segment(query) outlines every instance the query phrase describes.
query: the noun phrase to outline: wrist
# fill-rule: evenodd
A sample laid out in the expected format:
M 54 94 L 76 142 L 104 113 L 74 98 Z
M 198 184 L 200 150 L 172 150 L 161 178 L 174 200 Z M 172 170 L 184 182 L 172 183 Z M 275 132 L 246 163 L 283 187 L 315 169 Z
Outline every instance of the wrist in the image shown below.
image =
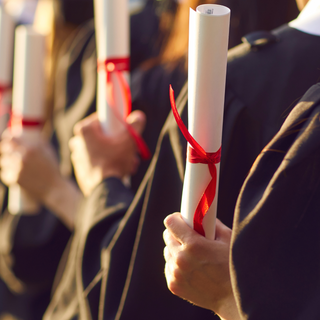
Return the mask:
M 71 231 L 74 227 L 74 222 L 78 206 L 82 198 L 81 193 L 75 184 L 70 180 L 60 177 L 59 178 L 45 195 L 43 201 L 45 206 L 53 212 Z
M 88 197 L 93 191 L 99 185 L 104 181 L 108 179 L 114 178 L 123 181 L 123 174 L 121 174 L 118 170 L 110 168 L 104 169 L 104 170 L 100 168 L 96 168 L 90 172 L 90 178 L 87 178 L 77 182 L 79 182 L 79 184 L 80 188 L 85 197 Z
M 241 320 L 241 318 L 236 303 L 234 296 L 233 295 L 231 296 L 225 300 L 219 309 L 220 310 L 215 311 L 220 318 L 222 320 Z

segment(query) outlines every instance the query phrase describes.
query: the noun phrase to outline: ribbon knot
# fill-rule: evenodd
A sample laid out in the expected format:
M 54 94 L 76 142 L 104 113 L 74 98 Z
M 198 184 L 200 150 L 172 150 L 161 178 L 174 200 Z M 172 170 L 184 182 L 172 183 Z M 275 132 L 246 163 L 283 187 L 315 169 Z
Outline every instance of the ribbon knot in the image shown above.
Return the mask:
M 146 144 L 140 135 L 135 131 L 133 127 L 129 125 L 126 121 L 127 116 L 131 113 L 132 107 L 132 103 L 130 87 L 123 74 L 124 71 L 130 71 L 130 60 L 127 56 L 123 58 L 109 58 L 104 61 L 98 61 L 98 71 L 103 70 L 107 71 L 106 72 L 107 98 L 107 102 L 112 109 L 115 115 L 121 123 L 125 126 L 137 145 L 138 150 L 144 160 L 151 158 L 151 154 Z M 125 111 L 123 117 L 121 116 L 119 111 L 116 107 L 115 98 L 115 92 L 114 85 L 112 77 L 113 73 L 115 75 L 120 85 L 122 97 L 124 102 Z
M 126 80 L 123 74 L 124 71 L 130 72 L 130 60 L 127 56 L 123 58 L 110 58 L 103 61 L 98 62 L 98 71 L 102 70 L 106 70 L 107 95 L 107 101 L 110 106 L 115 110 L 115 102 L 114 85 L 112 79 L 113 73 L 117 78 L 121 87 L 122 95 L 124 102 L 125 110 L 124 115 L 124 119 L 130 114 L 131 110 L 131 93 L 129 85 Z
M 203 219 L 210 207 L 215 197 L 216 191 L 217 177 L 217 173 L 216 164 L 220 163 L 221 155 L 221 146 L 218 151 L 213 153 L 207 153 L 192 136 L 184 124 L 177 110 L 174 96 L 174 92 L 170 84 L 170 97 L 171 107 L 176 121 L 182 133 L 190 145 L 188 148 L 187 159 L 190 163 L 196 163 L 207 164 L 209 168 L 210 174 L 212 178 L 198 203 L 197 207 L 195 211 L 193 220 L 194 228 L 197 232 L 204 236 L 205 234 L 203 227 Z
M 194 163 L 211 164 L 216 164 L 220 163 L 221 157 L 221 146 L 220 148 L 217 152 L 213 153 L 205 153 L 205 157 L 202 153 L 198 153 L 197 150 L 190 147 L 188 149 L 188 159 L 190 163 Z

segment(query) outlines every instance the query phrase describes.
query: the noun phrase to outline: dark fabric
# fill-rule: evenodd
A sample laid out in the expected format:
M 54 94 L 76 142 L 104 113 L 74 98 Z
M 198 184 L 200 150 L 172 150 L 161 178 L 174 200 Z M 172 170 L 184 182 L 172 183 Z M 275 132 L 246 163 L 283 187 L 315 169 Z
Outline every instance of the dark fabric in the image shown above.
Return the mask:
M 104 248 L 108 246 L 117 229 L 118 225 L 131 202 L 133 197 L 132 192 L 123 185 L 122 182 L 114 178 L 109 178 L 97 187 L 83 205 L 79 215 L 73 242 L 70 249 L 69 258 L 60 285 L 57 289 L 47 312 L 48 313 L 54 312 L 56 319 L 71 319 L 79 313 L 86 319 L 97 319 L 99 299 L 101 288 L 101 282 L 106 275 L 104 272 Z M 121 273 L 122 269 L 125 265 L 119 264 L 116 270 Z M 82 295 L 82 291 L 88 287 L 92 288 Z M 87 307 L 87 303 L 90 303 L 91 311 Z M 132 244 L 129 244 L 128 250 L 132 249 Z M 44 319 L 49 317 L 45 314 Z M 116 290 L 114 293 L 116 300 Z M 109 230 L 108 234 L 104 231 Z
M 187 76 L 184 70 L 184 61 L 181 61 L 173 70 L 165 68 L 163 65 L 157 65 L 147 70 L 139 68 L 134 71 L 131 81 L 133 108 L 134 110 L 138 109 L 143 111 L 146 115 L 147 121 L 143 136 L 143 137 L 153 155 L 154 154 L 159 134 L 170 110 L 171 110 L 168 91 L 170 83 L 175 89 L 175 96 L 177 97 L 186 80 Z M 150 161 L 142 161 L 135 176 L 132 179 L 132 189 L 136 191 L 137 190 L 150 163 Z
M 71 234 L 63 224 L 50 212 L 44 207 L 36 216 L 27 216 L 23 215 L 14 217 L 4 211 L 5 205 L 0 216 L 0 277 L 4 280 L 0 282 L 0 319 L 5 316 L 16 317 L 22 320 L 37 320 L 41 318 L 50 301 L 52 287 L 59 262 Z M 59 55 L 56 73 L 55 87 L 54 134 L 52 138 L 52 142 L 59 156 L 61 172 L 65 177 L 73 177 L 73 170 L 71 164 L 68 143 L 73 134 L 73 127 L 76 122 L 95 111 L 96 77 L 96 62 L 94 26 L 93 21 L 89 21 L 77 28 L 64 44 Z M 157 17 L 152 11 L 152 6 L 148 5 L 143 11 L 131 17 L 131 23 L 133 36 L 131 40 L 132 60 L 131 68 L 136 68 L 139 63 L 149 58 L 157 52 L 153 46 L 157 37 Z M 139 185 L 141 177 L 145 174 L 140 170 L 140 175 L 132 179 L 135 185 Z M 4 192 L 0 194 L 0 198 L 6 202 L 5 187 Z M 89 1 L 85 1 L 78 7 L 90 5 Z M 152 23 L 152 28 L 146 28 L 144 23 Z M 80 19 L 91 12 L 86 12 Z M 112 226 L 107 228 L 112 233 Z M 140 29 L 142 24 L 145 29 Z M 158 130 L 157 136 L 162 126 Z
M 215 3 L 225 5 L 231 9 L 231 21 L 230 26 L 229 49 L 241 43 L 241 38 L 245 35 L 252 32 L 260 30 L 265 30 L 269 31 L 296 18 L 299 13 L 295 0 L 271 0 L 267 1 L 251 0 L 244 0 L 240 1 L 236 0 L 217 0 Z
M 232 226 L 234 208 L 238 194 L 252 164 L 262 149 L 272 138 L 280 128 L 283 122 L 296 103 L 311 86 L 320 80 L 320 37 L 307 34 L 288 27 L 284 26 L 274 31 L 279 40 L 275 43 L 271 43 L 257 50 L 250 50 L 249 44 L 243 44 L 229 51 L 229 57 L 227 71 L 227 78 L 225 112 L 224 117 L 221 170 L 218 207 L 218 215 L 227 226 Z
M 171 142 L 176 146 L 180 146 L 180 138 L 177 127 L 173 125 L 173 130 L 167 131 L 175 122 L 171 114 L 161 133 L 155 155 L 144 179 L 130 207 L 126 212 L 120 209 L 120 213 L 125 213 L 115 234 L 114 228 L 110 229 L 110 221 L 114 217 L 104 214 L 101 208 L 92 208 L 95 202 L 94 198 L 98 196 L 103 199 L 107 195 L 103 185 L 87 200 L 92 204 L 83 210 L 84 215 L 79 220 L 78 231 L 90 224 L 92 214 L 97 220 L 97 225 L 106 226 L 101 234 L 88 230 L 86 235 L 82 234 L 81 240 L 73 240 L 74 249 L 70 248 L 69 261 L 64 275 L 66 280 L 62 280 L 46 313 L 44 319 L 72 319 L 72 317 L 88 319 L 173 319 L 179 317 L 187 319 L 210 319 L 214 317 L 211 311 L 205 310 L 194 306 L 172 295 L 168 290 L 163 276 L 164 264 L 162 253 L 163 244 L 162 237 L 162 221 L 164 213 L 168 214 L 173 210 L 179 210 L 181 193 L 184 161 L 179 148 L 173 152 Z M 85 274 L 82 268 L 87 264 L 91 264 L 91 269 L 97 272 Z M 166 171 L 162 167 L 170 163 L 178 163 L 179 171 L 173 166 L 168 166 Z M 173 192 L 172 188 L 162 188 L 169 181 L 172 186 L 180 186 Z M 139 269 L 132 269 L 134 261 L 139 261 Z M 78 276 L 83 280 L 79 283 L 75 282 Z M 124 302 L 126 307 L 121 310 Z M 94 243 L 93 238 L 98 241 Z
M 20 319 L 41 319 L 44 312 L 50 300 L 50 293 L 52 285 L 60 259 L 62 253 L 70 236 L 70 231 L 63 225 L 58 220 L 54 215 L 50 214 L 43 208 L 41 212 L 34 216 L 12 216 L 7 212 L 3 213 L 0 223 L 1 241 L 0 249 L 1 253 L 0 258 L 0 272 L 3 279 L 0 282 L 0 319 L 6 315 Z
M 242 319 L 269 319 L 280 320 L 305 319 L 320 319 L 320 262 L 318 257 L 320 250 L 320 239 L 319 235 L 320 221 L 319 215 L 320 197 L 320 83 L 311 88 L 293 110 L 278 133 L 259 155 L 243 187 L 237 203 L 232 244 L 232 269 L 233 281 L 242 313 Z
M 93 18 L 94 14 L 93 0 L 61 0 L 60 3 L 61 16 L 63 17 L 65 22 L 72 23 L 76 25 L 80 25 Z
M 90 255 L 89 247 L 70 255 L 70 261 L 81 261 L 77 267 L 66 269 L 66 276 L 75 277 L 80 266 L 100 258 L 98 270 L 96 287 L 84 287 L 81 280 L 73 285 L 63 287 L 63 281 L 44 319 L 65 319 L 80 318 L 90 319 L 98 315 L 98 319 L 118 320 L 137 319 L 211 319 L 215 316 L 209 311 L 192 306 L 188 303 L 174 296 L 168 291 L 163 273 L 164 268 L 162 232 L 164 228 L 162 221 L 169 214 L 180 209 L 180 203 L 184 171 L 186 142 L 180 133 L 171 113 L 161 131 L 152 161 L 131 205 L 125 214 L 116 233 L 105 231 L 105 238 L 113 238 L 108 245 L 101 239 L 100 245 L 101 251 L 99 257 Z M 277 132 L 296 101 L 319 77 L 319 60 L 320 46 L 319 37 L 311 36 L 285 27 L 276 32 L 281 41 L 265 46 L 254 52 L 247 44 L 242 45 L 230 52 L 229 56 L 225 113 L 218 214 L 224 222 L 232 224 L 234 206 L 242 184 L 256 157 L 263 148 Z M 187 122 L 186 102 L 188 93 L 184 86 L 177 103 L 178 107 L 184 121 Z M 66 308 L 63 298 L 67 296 L 74 302 L 72 312 Z M 100 223 L 107 223 L 107 217 L 101 219 Z M 301 62 L 306 53 L 310 56 Z M 90 234 L 86 241 L 90 244 Z
M 129 208 L 113 206 L 109 208 L 104 201 L 109 199 L 109 190 L 108 181 L 98 187 L 89 199 L 77 226 L 63 278 L 47 311 L 45 319 L 94 319 L 98 318 L 103 319 L 174 319 L 178 318 L 193 319 L 213 319 L 212 312 L 195 307 L 171 294 L 166 287 L 163 271 L 164 266 L 162 232 L 164 228 L 162 222 L 166 215 L 179 210 L 184 170 L 186 144 L 180 133 L 172 116 L 170 115 L 160 135 L 153 159 L 145 176 Z M 319 78 L 319 39 L 286 27 L 280 31 L 277 31 L 280 41 L 262 48 L 258 51 L 253 51 L 245 44 L 230 52 L 228 68 L 225 116 L 218 215 L 231 226 L 235 202 L 241 186 L 254 160 L 261 150 L 278 130 L 297 99 L 301 97 L 304 91 Z M 181 94 L 179 106 L 181 113 L 186 103 L 186 87 Z M 120 187 L 117 190 L 120 194 L 113 196 L 121 202 L 121 194 L 129 191 Z M 156 97 L 150 96 L 149 102 L 151 106 Z M 186 109 L 181 115 L 186 123 Z M 168 111 L 159 107 L 155 112 Z M 168 83 L 163 82 L 163 94 Z M 124 215 L 118 227 L 118 219 Z M 147 81 L 145 85 L 151 85 L 151 81 Z M 89 69 L 94 67 L 88 64 Z
M 131 70 L 135 70 L 140 64 L 150 58 L 158 56 L 161 48 L 162 43 L 161 38 L 161 32 L 159 28 L 159 17 L 156 12 L 155 1 L 152 0 L 147 2 L 143 10 L 140 12 L 131 16 L 130 27 L 130 33 L 131 63 Z
M 15 216 L 10 215 L 6 210 L 1 214 L 2 218 L 0 224 L 1 231 L 0 256 L 1 265 L 0 274 L 3 280 L 0 284 L 0 291 L 4 302 L 0 307 L 0 316 L 6 316 L 17 317 L 22 320 L 34 320 L 41 319 L 50 301 L 52 287 L 60 259 L 72 233 L 47 209 L 43 206 L 39 213 L 31 216 L 22 214 Z M 75 82 L 79 74 L 80 67 L 88 50 L 81 50 L 84 44 L 88 45 L 93 33 L 89 23 L 79 29 L 72 35 L 77 41 L 77 46 L 70 38 L 64 45 L 60 58 L 57 74 L 55 113 L 55 125 L 56 131 L 52 140 L 57 152 L 60 152 L 61 170 L 64 176 L 70 177 L 72 172 L 65 168 L 63 160 L 65 155 L 63 147 L 68 141 L 57 123 L 59 122 L 59 115 L 64 108 L 70 112 L 72 103 L 77 100 L 76 96 L 80 94 L 80 90 L 82 78 Z M 65 130 L 73 125 L 69 117 L 63 117 Z M 85 111 L 88 107 L 84 98 L 80 104 Z M 74 85 L 66 86 L 66 77 L 69 77 Z M 76 68 L 69 67 L 76 65 Z

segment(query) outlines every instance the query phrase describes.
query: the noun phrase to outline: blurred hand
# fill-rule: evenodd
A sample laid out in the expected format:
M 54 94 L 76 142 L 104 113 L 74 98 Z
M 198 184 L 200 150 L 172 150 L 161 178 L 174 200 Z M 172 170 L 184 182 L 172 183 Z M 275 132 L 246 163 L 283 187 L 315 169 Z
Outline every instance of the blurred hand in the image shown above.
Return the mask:
M 231 234 L 231 230 L 227 227 L 217 220 L 216 231 L 216 240 L 209 240 L 199 234 L 188 226 L 182 218 L 180 213 L 174 213 L 166 218 L 164 222 L 167 229 L 164 231 L 163 236 L 166 246 L 164 250 L 164 256 L 166 261 L 165 272 L 168 288 L 172 293 L 201 307 L 212 310 L 218 314 L 223 319 L 229 319 L 233 320 L 240 319 L 235 302 L 231 285 L 229 269 L 229 253 Z
M 32 144 L 22 137 L 14 137 L 8 129 L 2 134 L 1 149 L 1 180 L 8 186 L 18 184 L 28 192 L 31 196 L 39 201 L 43 202 L 46 195 L 54 185 L 57 179 L 60 179 L 59 165 L 55 154 L 51 146 L 42 139 Z
M 52 146 L 47 142 L 41 138 L 36 142 L 31 143 L 23 137 L 14 137 L 9 129 L 5 129 L 0 146 L 1 158 L 0 162 L 1 170 L 1 181 L 8 186 L 18 184 L 27 191 L 30 196 L 44 205 L 54 213 L 71 229 L 73 228 L 74 220 L 78 204 L 81 198 L 81 194 L 74 182 L 64 178 L 60 174 L 58 161 Z
M 96 113 L 94 113 L 76 124 L 74 128 L 74 132 L 75 136 L 70 140 L 69 145 L 71 152 L 71 158 L 75 171 L 78 184 L 84 195 L 88 196 L 96 186 L 106 178 L 111 177 L 115 177 L 122 179 L 126 176 L 131 175 L 135 173 L 140 162 L 135 142 L 126 130 L 117 135 L 112 136 L 108 136 L 104 133 L 99 121 Z M 140 111 L 134 111 L 128 116 L 127 121 L 139 134 L 143 131 L 146 121 L 144 113 Z

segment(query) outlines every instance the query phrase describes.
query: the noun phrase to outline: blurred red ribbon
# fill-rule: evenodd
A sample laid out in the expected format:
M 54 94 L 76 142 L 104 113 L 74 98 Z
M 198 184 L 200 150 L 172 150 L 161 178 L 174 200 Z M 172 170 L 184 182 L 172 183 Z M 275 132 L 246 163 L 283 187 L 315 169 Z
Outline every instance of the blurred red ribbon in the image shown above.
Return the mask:
M 201 198 L 198 204 L 195 212 L 193 221 L 194 225 L 194 230 L 205 237 L 205 233 L 203 227 L 203 219 L 210 207 L 215 197 L 216 192 L 217 176 L 216 164 L 220 163 L 221 155 L 221 146 L 218 151 L 214 153 L 207 153 L 198 143 L 191 135 L 186 127 L 183 122 L 177 110 L 174 96 L 174 92 L 170 84 L 170 99 L 172 111 L 176 121 L 182 133 L 188 142 L 191 146 L 188 147 L 188 153 L 187 158 L 190 163 L 197 163 L 208 164 L 209 170 L 212 178 Z
M 127 56 L 126 58 L 110 58 L 103 61 L 98 61 L 98 70 L 106 70 L 107 99 L 107 101 L 116 116 L 120 122 L 124 124 L 130 134 L 135 141 L 140 154 L 142 158 L 146 160 L 150 158 L 151 154 L 146 144 L 142 138 L 126 121 L 127 116 L 131 113 L 131 93 L 130 88 L 122 72 L 125 71 L 130 71 L 130 60 Z M 122 96 L 125 103 L 125 112 L 124 117 L 122 117 L 116 107 L 115 98 L 115 93 L 114 85 L 112 79 L 113 73 L 116 77 L 121 87 Z
M 32 118 L 27 118 L 22 116 L 22 115 L 14 113 L 11 113 L 11 116 L 9 121 L 8 126 L 12 128 L 13 127 L 41 127 L 44 125 L 44 121 L 40 119 Z

